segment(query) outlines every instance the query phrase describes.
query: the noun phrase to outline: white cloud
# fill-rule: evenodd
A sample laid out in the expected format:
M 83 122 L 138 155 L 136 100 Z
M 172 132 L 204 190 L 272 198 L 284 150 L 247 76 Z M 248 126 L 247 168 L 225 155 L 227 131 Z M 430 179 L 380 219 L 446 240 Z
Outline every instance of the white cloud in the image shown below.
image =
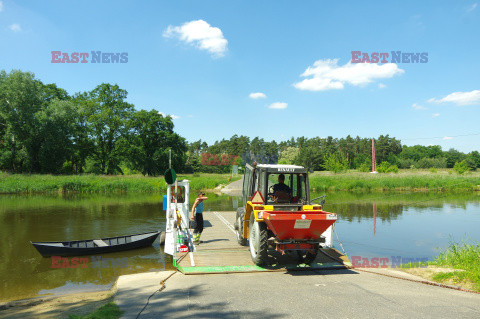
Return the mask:
M 16 24 L 11 24 L 9 27 L 10 30 L 14 32 L 20 32 L 22 30 L 20 25 L 15 23 Z
M 338 59 L 328 59 L 324 60 L 317 60 L 312 66 L 307 68 L 301 77 L 309 77 L 300 82 L 293 84 L 298 90 L 321 91 L 335 89 L 343 89 L 345 83 L 357 86 L 365 85 L 372 82 L 377 79 L 391 78 L 395 75 L 404 73 L 404 70 L 400 69 L 395 63 L 378 64 L 364 63 L 353 63 L 349 62 L 342 66 L 338 66 Z
M 440 116 L 440 114 L 439 113 L 435 113 L 431 116 L 434 118 Z
M 202 50 L 206 50 L 216 57 L 220 57 L 224 55 L 227 50 L 228 41 L 224 37 L 220 28 L 210 26 L 210 24 L 203 20 L 194 20 L 183 24 L 182 26 L 168 26 L 166 30 L 164 31 L 163 36 L 167 38 L 178 38 L 182 41 L 195 46 Z
M 266 95 L 265 94 L 260 92 L 255 92 L 257 93 L 251 93 L 249 96 L 250 98 L 255 99 L 266 98 Z
M 467 12 L 471 12 L 472 11 L 476 9 L 474 8 L 476 8 L 478 4 L 476 3 L 474 3 L 474 4 L 470 6 L 467 10 Z
M 382 89 L 387 87 L 385 84 L 381 83 L 379 83 L 378 86 L 378 88 Z
M 450 140 L 454 138 L 452 137 L 450 137 L 446 136 L 442 138 L 444 139 L 442 140 Z
M 270 104 L 268 107 L 268 108 L 273 109 L 286 109 L 288 104 L 283 102 L 277 102 Z
M 415 103 L 413 103 L 411 107 L 415 109 L 416 110 L 424 110 L 427 108 L 421 105 L 419 105 Z
M 170 116 L 172 120 L 178 119 L 181 117 L 176 115 L 170 114 L 166 115 L 166 114 L 162 112 L 158 112 L 158 114 L 162 115 L 164 117 Z
M 4 2 L 0 1 L 0 12 L 3 11 L 3 3 Z
M 467 92 L 455 92 L 448 95 L 440 99 L 438 99 L 432 98 L 427 101 L 430 103 L 453 103 L 460 106 L 466 105 L 470 105 L 478 103 L 480 100 L 480 90 L 473 90 L 475 91 Z

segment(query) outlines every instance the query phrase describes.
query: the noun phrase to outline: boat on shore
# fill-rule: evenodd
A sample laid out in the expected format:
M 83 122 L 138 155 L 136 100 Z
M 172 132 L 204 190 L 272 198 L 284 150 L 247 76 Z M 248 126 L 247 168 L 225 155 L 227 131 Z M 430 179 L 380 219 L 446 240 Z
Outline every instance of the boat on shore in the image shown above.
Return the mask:
M 159 231 L 145 233 L 96 239 L 54 242 L 31 242 L 31 243 L 43 257 L 58 256 L 76 256 L 108 253 L 134 249 L 140 248 L 152 245 L 161 232 Z

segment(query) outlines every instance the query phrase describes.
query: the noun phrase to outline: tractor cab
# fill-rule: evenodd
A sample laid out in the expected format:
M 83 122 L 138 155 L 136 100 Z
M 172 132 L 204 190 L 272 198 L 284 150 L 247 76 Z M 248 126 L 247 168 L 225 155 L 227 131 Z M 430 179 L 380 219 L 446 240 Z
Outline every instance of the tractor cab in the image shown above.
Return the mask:
M 308 170 L 304 167 L 292 165 L 282 165 L 260 164 L 254 166 L 246 165 L 243 188 L 243 201 L 244 205 L 258 191 L 264 200 L 264 204 L 269 205 L 277 205 L 275 204 L 299 206 L 309 203 L 308 180 Z

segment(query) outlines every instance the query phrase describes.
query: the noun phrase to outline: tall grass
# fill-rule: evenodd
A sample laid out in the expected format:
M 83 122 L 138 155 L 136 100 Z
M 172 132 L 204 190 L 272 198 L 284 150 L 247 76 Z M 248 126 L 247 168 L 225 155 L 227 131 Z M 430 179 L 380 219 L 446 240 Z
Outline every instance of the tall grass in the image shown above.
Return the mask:
M 470 176 L 430 174 L 421 173 L 417 174 L 373 174 L 356 172 L 354 173 L 338 174 L 334 175 L 318 174 L 312 174 L 310 177 L 310 187 L 318 191 L 351 191 L 355 192 L 374 191 L 409 191 L 414 190 L 437 191 L 480 191 L 480 175 Z
M 163 177 L 146 177 L 139 175 L 129 175 L 125 176 L 119 175 L 112 176 L 96 175 L 37 175 L 15 174 L 0 173 L 0 194 L 31 193 L 67 193 L 71 192 L 86 193 L 135 192 L 156 192 L 165 188 L 165 181 Z M 232 180 L 230 174 L 203 174 L 201 175 L 182 175 L 178 176 L 177 180 L 186 179 L 190 180 L 190 188 L 194 190 L 202 190 L 213 189 L 221 184 L 225 185 L 241 177 L 237 177 Z
M 451 279 L 455 282 L 469 282 L 473 284 L 474 288 L 478 291 L 480 291 L 480 244 L 478 243 L 469 244 L 464 242 L 458 243 L 452 241 L 447 249 L 438 256 L 433 262 L 433 264 L 460 270 L 446 273 L 441 273 L 434 276 L 432 279 L 442 281 L 447 279 Z

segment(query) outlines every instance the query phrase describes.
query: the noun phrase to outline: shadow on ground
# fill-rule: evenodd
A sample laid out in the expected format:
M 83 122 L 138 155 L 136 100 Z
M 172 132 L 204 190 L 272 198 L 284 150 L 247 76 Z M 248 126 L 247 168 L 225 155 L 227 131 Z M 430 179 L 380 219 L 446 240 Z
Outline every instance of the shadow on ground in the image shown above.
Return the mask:
M 276 313 L 272 313 L 270 309 L 252 311 L 245 309 L 236 310 L 230 307 L 227 296 L 224 300 L 220 301 L 216 300 L 208 300 L 208 293 L 204 287 L 200 285 L 196 285 L 189 287 L 185 287 L 173 289 L 169 289 L 167 280 L 167 288 L 162 291 L 157 292 L 150 300 L 149 304 L 142 313 L 139 318 L 177 318 L 177 319 L 194 317 L 199 318 L 263 318 L 267 319 L 272 318 L 283 318 L 287 316 L 286 314 Z M 135 318 L 145 304 L 147 300 L 139 306 L 138 300 L 133 300 L 133 302 L 127 300 L 119 300 L 118 304 L 125 303 L 120 307 L 123 309 L 128 309 L 123 318 Z M 126 296 L 133 296 L 138 295 L 137 289 L 131 289 L 121 292 Z M 129 306 L 129 302 L 131 302 L 132 306 Z

